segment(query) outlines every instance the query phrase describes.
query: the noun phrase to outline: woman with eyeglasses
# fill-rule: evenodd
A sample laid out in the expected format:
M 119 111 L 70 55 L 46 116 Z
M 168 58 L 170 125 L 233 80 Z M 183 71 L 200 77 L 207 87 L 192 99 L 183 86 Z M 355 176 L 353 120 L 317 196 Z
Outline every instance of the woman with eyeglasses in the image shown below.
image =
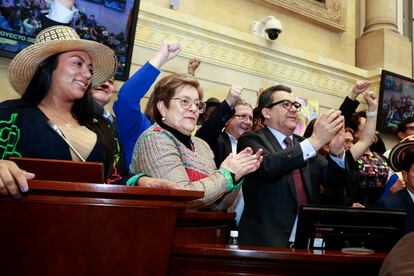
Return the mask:
M 236 155 L 229 155 L 222 163 L 218 170 L 214 162 L 214 156 L 208 144 L 199 138 L 191 136 L 199 116 L 205 109 L 205 104 L 202 100 L 202 91 L 197 80 L 186 74 L 172 74 L 161 79 L 155 86 L 151 100 L 148 104 L 152 106 L 155 123 L 141 135 L 136 144 L 133 155 L 130 170 L 136 173 L 151 176 L 158 176 L 176 183 L 184 189 L 204 191 L 206 195 L 202 198 L 188 203 L 188 208 L 195 209 L 203 208 L 208 206 L 210 210 L 225 210 L 236 198 L 243 176 L 258 169 L 262 160 L 260 149 L 255 155 L 251 149 L 247 148 Z

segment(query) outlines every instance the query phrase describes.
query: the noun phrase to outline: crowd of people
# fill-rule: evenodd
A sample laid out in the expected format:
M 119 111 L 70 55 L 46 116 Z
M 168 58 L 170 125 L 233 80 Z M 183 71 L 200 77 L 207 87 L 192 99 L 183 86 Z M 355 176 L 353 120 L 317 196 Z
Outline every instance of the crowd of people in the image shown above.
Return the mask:
M 114 116 L 103 107 L 109 102 L 114 91 L 113 76 L 117 68 L 113 49 L 105 45 L 80 38 L 72 27 L 57 24 L 40 31 L 33 45 L 20 52 L 12 61 L 9 68 L 10 84 L 21 95 L 21 99 L 6 101 L 0 104 L 0 114 L 2 138 L 0 168 L 0 194 L 18 199 L 29 190 L 28 181 L 36 176 L 19 168 L 13 161 L 6 160 L 13 156 L 100 162 L 104 163 L 106 184 L 114 184 L 204 191 L 204 197 L 187 203 L 187 209 L 203 210 L 236 211 L 241 244 L 248 245 L 285 247 L 291 243 L 291 233 L 301 206 L 308 204 L 351 206 L 357 208 L 398 208 L 408 212 L 404 233 L 414 231 L 414 141 L 414 118 L 400 122 L 398 137 L 402 140 L 388 154 L 379 135 L 375 132 L 378 102 L 376 94 L 368 90 L 370 81 L 359 81 L 338 109 L 327 110 L 309 125 L 303 137 L 294 134 L 301 105 L 290 87 L 276 84 L 261 91 L 255 108 L 242 99 L 242 87 L 235 84 L 231 86 L 225 100 L 209 99 L 203 102 L 203 91 L 194 73 L 201 61 L 196 59 L 191 60 L 186 74 L 176 73 L 168 74 L 157 81 L 161 67 L 181 53 L 181 45 L 176 42 L 162 44 L 157 54 L 129 78 L 122 86 L 114 105 Z M 141 100 L 155 82 L 145 113 L 141 109 Z M 357 112 L 359 94 L 364 99 L 368 110 Z M 68 146 L 61 136 L 65 136 L 74 148 Z
M 81 38 L 96 41 L 105 45 L 113 50 L 117 58 L 119 72 L 124 72 L 127 57 L 128 43 L 128 39 L 127 34 L 123 32 L 112 32 L 107 28 L 105 23 L 97 20 L 94 14 L 90 13 L 88 14 L 85 10 L 77 8 L 73 1 L 68 1 L 69 5 L 73 7 L 67 12 L 71 17 L 70 22 L 66 22 L 77 31 Z M 50 1 L 40 0 L 32 0 L 10 1 L 4 0 L 0 2 L 0 27 L 4 30 L 18 33 L 31 37 L 35 36 L 44 25 L 44 16 L 48 13 L 49 9 Z M 107 1 L 106 5 L 119 10 L 123 1 Z M 51 8 L 54 9 L 54 5 L 60 5 L 60 1 L 52 2 Z M 63 18 L 69 15 L 63 14 Z M 23 48 L 27 45 L 20 46 Z M 21 50 L 19 47 L 16 51 Z

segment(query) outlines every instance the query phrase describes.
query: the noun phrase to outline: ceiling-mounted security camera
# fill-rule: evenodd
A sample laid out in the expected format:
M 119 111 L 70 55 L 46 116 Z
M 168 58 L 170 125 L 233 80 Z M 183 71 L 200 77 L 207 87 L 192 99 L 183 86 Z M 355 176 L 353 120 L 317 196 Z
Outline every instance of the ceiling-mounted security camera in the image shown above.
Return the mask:
M 273 16 L 268 16 L 258 21 L 254 21 L 251 26 L 251 33 L 261 37 L 264 37 L 264 33 L 267 33 L 269 39 L 272 40 L 276 40 L 281 32 L 282 32 L 282 25 L 280 21 Z

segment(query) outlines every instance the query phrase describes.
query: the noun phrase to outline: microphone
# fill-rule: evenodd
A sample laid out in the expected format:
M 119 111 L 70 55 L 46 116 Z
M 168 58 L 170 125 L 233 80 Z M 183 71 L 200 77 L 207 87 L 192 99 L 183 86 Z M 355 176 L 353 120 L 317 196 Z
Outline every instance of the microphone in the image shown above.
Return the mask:
M 79 158 L 82 162 L 85 162 L 85 160 L 80 154 L 71 144 L 66 138 L 63 133 L 58 127 L 55 123 L 50 120 L 48 120 L 47 123 L 51 129 L 59 135 L 65 142 L 70 148 Z

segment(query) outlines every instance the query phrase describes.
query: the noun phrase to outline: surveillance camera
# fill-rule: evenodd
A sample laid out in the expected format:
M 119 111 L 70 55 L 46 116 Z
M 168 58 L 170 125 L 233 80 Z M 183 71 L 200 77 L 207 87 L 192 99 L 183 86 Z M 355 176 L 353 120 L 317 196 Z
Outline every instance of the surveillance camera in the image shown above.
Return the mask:
M 276 40 L 281 32 L 281 30 L 277 29 L 268 29 L 264 31 L 267 33 L 270 40 Z
M 283 28 L 281 23 L 279 20 L 272 16 L 267 16 L 258 22 L 256 21 L 252 24 L 251 28 L 251 32 L 256 35 L 259 36 L 264 37 L 264 33 L 268 33 L 267 34 L 270 40 L 274 40 L 277 39 Z
M 271 16 L 270 15 L 270 19 L 268 16 L 268 21 L 267 19 L 264 28 L 265 32 L 267 33 L 270 40 L 274 40 L 278 38 L 279 35 L 282 31 L 282 26 L 280 21 L 275 18 Z

